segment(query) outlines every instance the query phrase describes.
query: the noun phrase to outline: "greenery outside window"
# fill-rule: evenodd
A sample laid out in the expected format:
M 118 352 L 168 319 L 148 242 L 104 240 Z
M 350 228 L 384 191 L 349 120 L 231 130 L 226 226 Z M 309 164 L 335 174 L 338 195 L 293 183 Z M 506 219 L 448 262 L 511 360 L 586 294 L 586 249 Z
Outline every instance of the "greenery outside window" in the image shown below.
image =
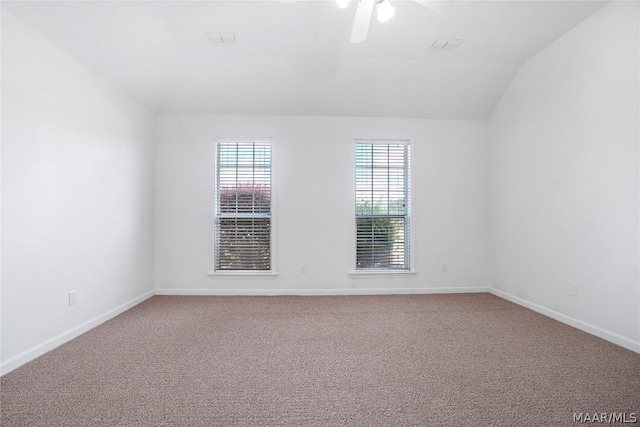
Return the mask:
M 246 271 L 272 271 L 272 237 L 271 144 L 269 140 L 221 140 L 216 145 L 215 202 L 214 259 L 214 268 L 216 272 Z
M 410 147 L 408 141 L 356 140 L 356 216 L 356 271 L 410 271 L 410 220 L 409 155 Z

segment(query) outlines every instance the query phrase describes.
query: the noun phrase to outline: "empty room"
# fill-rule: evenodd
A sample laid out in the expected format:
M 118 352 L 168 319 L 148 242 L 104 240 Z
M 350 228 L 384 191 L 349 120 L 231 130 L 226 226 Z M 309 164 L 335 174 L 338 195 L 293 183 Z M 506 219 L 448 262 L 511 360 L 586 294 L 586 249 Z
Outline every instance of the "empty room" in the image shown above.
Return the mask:
M 1 1 L 0 425 L 5 426 L 511 426 L 640 425 L 640 3 L 636 1 L 281 0 L 263 1 L 48 1 Z

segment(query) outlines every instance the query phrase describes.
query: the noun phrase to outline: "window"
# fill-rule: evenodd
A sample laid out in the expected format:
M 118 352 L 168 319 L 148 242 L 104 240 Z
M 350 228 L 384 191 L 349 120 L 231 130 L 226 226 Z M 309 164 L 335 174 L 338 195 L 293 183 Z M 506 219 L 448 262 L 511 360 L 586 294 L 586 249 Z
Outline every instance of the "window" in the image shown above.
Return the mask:
M 355 211 L 356 229 L 356 271 L 369 270 L 410 270 L 409 237 L 410 224 L 409 209 L 410 200 L 409 177 L 409 141 L 390 141 L 356 140 L 356 207 Z
M 270 271 L 272 267 L 272 253 L 271 234 L 272 226 L 271 179 L 271 144 L 269 140 L 219 140 L 216 147 L 215 198 L 214 265 L 215 272 L 236 271 Z

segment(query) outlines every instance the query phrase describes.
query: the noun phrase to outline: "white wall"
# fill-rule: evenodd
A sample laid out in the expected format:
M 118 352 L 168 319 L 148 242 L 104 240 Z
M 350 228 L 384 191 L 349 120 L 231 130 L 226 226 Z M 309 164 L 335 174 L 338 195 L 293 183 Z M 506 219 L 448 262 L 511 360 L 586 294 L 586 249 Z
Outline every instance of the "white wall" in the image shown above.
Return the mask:
M 155 175 L 155 285 L 157 293 L 186 292 L 205 293 L 261 291 L 265 293 L 287 291 L 301 293 L 317 290 L 344 292 L 375 288 L 393 292 L 409 289 L 439 288 L 444 290 L 485 286 L 487 277 L 486 263 L 488 194 L 486 174 L 486 126 L 484 122 L 436 121 L 414 119 L 235 116 L 194 116 L 164 115 L 158 117 Z M 274 153 L 276 217 L 276 268 L 279 274 L 275 279 L 231 279 L 207 276 L 211 266 L 214 165 L 214 138 L 239 136 L 273 137 L 275 141 Z M 418 274 L 410 278 L 354 279 L 347 276 L 354 268 L 354 138 L 408 138 L 412 140 L 413 190 L 416 267 Z M 448 273 L 441 273 L 441 263 L 448 263 Z M 306 264 L 306 274 L 299 274 L 300 264 Z
M 511 295 L 577 321 L 588 329 L 640 351 L 639 310 L 639 95 L 638 2 L 612 2 L 523 64 L 489 121 L 491 143 L 490 156 L 490 222 L 493 286 Z M 569 296 L 568 282 L 577 282 L 577 296 Z
M 152 191 L 154 116 L 4 10 L 2 14 L 2 249 L 2 368 L 5 372 L 85 329 L 123 305 L 152 291 Z M 68 306 L 69 290 L 77 290 L 77 305 Z

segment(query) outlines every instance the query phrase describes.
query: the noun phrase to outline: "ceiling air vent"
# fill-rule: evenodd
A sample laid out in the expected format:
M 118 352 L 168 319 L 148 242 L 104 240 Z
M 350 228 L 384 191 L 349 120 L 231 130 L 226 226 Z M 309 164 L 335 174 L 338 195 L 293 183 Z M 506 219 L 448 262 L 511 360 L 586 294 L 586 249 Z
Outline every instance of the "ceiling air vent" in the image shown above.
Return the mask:
M 205 35 L 209 42 L 213 44 L 237 44 L 237 37 L 235 33 L 222 33 L 206 32 Z
M 430 48 L 433 50 L 437 50 L 452 51 L 458 48 L 458 46 L 462 43 L 463 39 L 439 39 L 434 41 Z

